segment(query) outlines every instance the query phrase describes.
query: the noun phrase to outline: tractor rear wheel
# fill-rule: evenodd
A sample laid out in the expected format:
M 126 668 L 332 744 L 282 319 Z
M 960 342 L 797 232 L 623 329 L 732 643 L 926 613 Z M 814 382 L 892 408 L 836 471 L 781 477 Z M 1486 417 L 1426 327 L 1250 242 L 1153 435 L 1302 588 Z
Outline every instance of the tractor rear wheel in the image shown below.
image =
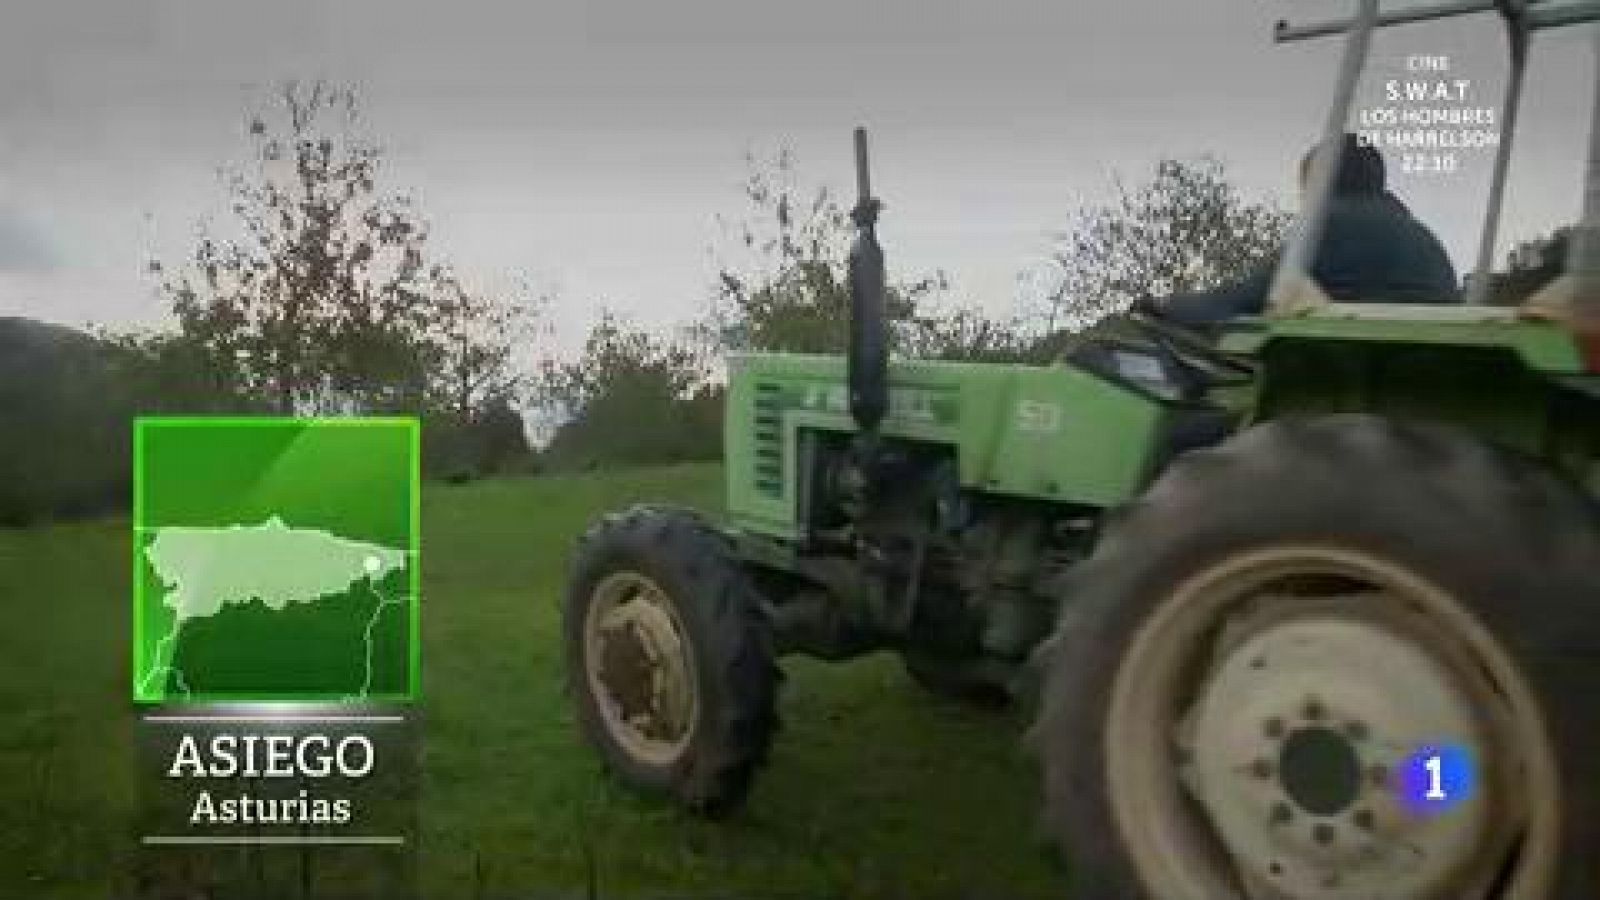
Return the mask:
M 1593 500 L 1533 463 L 1446 428 L 1401 425 L 1368 416 L 1335 416 L 1305 422 L 1268 424 L 1180 460 L 1108 528 L 1094 556 L 1064 578 L 1059 632 L 1041 648 L 1040 716 L 1029 736 L 1042 764 L 1045 826 L 1071 861 L 1077 897 L 1283 900 L 1485 898 L 1549 900 L 1600 896 L 1600 767 L 1600 523 Z M 1450 756 L 1450 777 L 1433 776 Z
M 686 807 L 711 815 L 727 811 L 742 802 L 755 770 L 764 762 L 776 724 L 775 699 L 778 677 L 769 625 L 760 598 L 723 537 L 691 511 L 640 506 L 602 519 L 580 541 L 563 610 L 568 685 L 581 731 L 612 772 L 633 788 L 669 796 Z

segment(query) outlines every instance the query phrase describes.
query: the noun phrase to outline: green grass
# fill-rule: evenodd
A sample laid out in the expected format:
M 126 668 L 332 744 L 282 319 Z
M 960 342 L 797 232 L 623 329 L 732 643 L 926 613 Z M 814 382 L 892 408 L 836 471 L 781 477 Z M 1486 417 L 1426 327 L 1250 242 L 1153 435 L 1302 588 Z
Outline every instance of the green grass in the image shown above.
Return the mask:
M 422 865 L 425 898 L 583 896 L 592 870 L 601 897 L 1018 898 L 1059 896 L 1060 874 L 1033 840 L 1036 788 L 1029 761 L 1019 752 L 1016 715 L 972 710 L 922 695 L 886 655 L 838 665 L 788 659 L 780 712 L 785 725 L 744 811 L 722 823 L 703 822 L 612 783 L 577 738 L 562 692 L 557 606 L 572 540 L 598 512 L 645 499 L 717 508 L 721 475 L 716 467 L 692 466 L 613 474 L 505 480 L 428 489 L 424 499 L 424 674 L 426 729 Z M 9 605 L 9 626 L 0 637 L 0 898 L 99 898 L 126 853 L 133 793 L 133 720 L 128 688 L 129 610 L 126 521 L 106 521 L 0 533 L 0 601 Z

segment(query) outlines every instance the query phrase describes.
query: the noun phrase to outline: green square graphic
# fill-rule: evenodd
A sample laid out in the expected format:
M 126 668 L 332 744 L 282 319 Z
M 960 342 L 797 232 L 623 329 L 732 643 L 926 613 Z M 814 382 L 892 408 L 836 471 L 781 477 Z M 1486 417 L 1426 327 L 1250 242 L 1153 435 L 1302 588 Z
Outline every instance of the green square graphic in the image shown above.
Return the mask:
M 304 418 L 143 417 L 135 420 L 133 533 L 134 599 L 133 691 L 135 703 L 194 702 L 394 703 L 415 701 L 419 695 L 419 424 L 413 418 Z

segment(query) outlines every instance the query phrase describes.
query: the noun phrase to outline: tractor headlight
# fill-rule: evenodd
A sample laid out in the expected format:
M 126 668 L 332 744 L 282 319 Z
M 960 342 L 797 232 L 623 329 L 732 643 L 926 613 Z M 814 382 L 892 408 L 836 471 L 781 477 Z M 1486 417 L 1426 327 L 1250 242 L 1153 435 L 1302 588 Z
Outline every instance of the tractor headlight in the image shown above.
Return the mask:
M 1117 377 L 1163 399 L 1175 401 L 1182 399 L 1182 381 L 1172 369 L 1171 361 L 1159 355 L 1122 348 L 1112 350 L 1111 357 L 1112 367 Z

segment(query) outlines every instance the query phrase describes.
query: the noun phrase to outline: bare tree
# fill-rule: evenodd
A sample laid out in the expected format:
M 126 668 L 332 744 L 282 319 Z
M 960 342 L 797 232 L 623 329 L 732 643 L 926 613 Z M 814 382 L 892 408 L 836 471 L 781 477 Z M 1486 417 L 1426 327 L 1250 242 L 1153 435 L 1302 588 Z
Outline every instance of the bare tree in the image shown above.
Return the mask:
M 613 397 L 638 397 L 659 406 L 690 395 L 706 384 L 710 370 L 702 355 L 686 343 L 656 337 L 608 311 L 603 311 L 598 321 L 591 327 L 580 357 L 573 362 L 546 362 L 540 381 L 541 399 L 567 417 L 579 416 L 599 401 Z
M 714 458 L 721 450 L 722 387 L 709 381 L 710 368 L 700 350 L 685 341 L 651 334 L 607 312 L 590 330 L 581 356 L 573 362 L 546 364 L 541 380 L 541 397 L 546 408 L 563 419 L 546 448 L 545 458 L 557 468 Z
M 1243 278 L 1278 254 L 1293 216 L 1273 203 L 1248 201 L 1227 178 L 1224 165 L 1211 157 L 1192 160 L 1165 159 L 1158 163 L 1151 181 L 1130 190 L 1118 179 L 1113 202 L 1079 211 L 1068 230 L 1058 236 L 1052 261 L 1058 278 L 1045 303 L 1044 332 L 1079 329 L 1130 305 L 1136 298 L 1207 289 Z
M 428 384 L 426 340 L 439 314 L 424 257 L 427 229 L 405 196 L 380 189 L 381 150 L 357 133 L 357 103 L 352 90 L 320 82 L 282 84 L 273 101 L 249 120 L 250 164 L 226 174 L 234 229 L 206 232 L 185 264 L 174 268 L 152 263 L 185 337 L 238 379 L 243 390 L 264 398 L 279 412 L 415 408 L 424 401 Z
M 533 299 L 525 285 L 503 293 L 469 290 L 453 270 L 440 266 L 430 272 L 436 310 L 427 337 L 431 408 L 443 410 L 463 421 L 490 407 L 511 405 L 533 385 L 523 352 L 543 335 L 541 327 L 545 298 Z
M 1018 361 L 1026 357 L 1029 349 L 1026 338 L 1032 331 L 1019 319 L 998 319 L 972 307 L 954 307 L 930 313 L 918 312 L 902 330 L 901 346 L 905 356 L 914 358 L 977 361 Z
M 732 227 L 735 254 L 744 259 L 721 265 L 711 312 L 701 330 L 722 349 L 826 353 L 842 353 L 847 341 L 849 292 L 845 266 L 852 232 L 847 211 L 825 186 L 809 190 L 800 187 L 792 154 L 784 149 L 768 164 L 749 156 L 750 173 L 742 189 L 752 209 L 748 217 Z M 919 302 L 944 291 L 948 286 L 942 272 L 910 279 L 890 279 L 887 311 L 896 332 L 903 333 Z

